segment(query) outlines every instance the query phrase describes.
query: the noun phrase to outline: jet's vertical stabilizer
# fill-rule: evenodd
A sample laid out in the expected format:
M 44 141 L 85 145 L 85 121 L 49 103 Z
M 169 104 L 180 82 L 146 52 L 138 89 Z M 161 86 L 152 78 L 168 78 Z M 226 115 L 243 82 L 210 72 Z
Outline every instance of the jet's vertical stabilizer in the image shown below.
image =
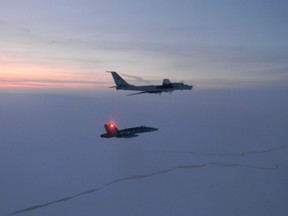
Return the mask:
M 111 73 L 112 75 L 116 85 L 116 89 L 120 89 L 131 86 L 131 85 L 124 80 L 117 72 L 113 71 L 111 71 Z
M 107 125 L 106 123 L 104 126 L 107 132 L 107 134 L 111 135 L 112 136 L 116 136 L 117 135 L 119 131 L 117 127 L 115 126 L 117 125 L 111 124 Z

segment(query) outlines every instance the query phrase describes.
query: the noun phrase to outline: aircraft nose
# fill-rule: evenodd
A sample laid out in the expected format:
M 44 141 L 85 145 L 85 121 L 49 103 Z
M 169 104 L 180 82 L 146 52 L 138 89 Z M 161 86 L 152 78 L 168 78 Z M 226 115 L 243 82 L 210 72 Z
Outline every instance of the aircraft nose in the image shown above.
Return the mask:
M 156 131 L 160 129 L 157 128 L 151 128 L 151 131 Z

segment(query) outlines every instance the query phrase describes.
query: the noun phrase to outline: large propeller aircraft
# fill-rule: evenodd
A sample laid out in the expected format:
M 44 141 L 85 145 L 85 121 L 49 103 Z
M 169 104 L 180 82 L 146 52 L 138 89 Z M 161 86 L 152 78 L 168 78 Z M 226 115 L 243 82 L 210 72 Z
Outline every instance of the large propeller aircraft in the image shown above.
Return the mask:
M 191 85 L 184 84 L 183 82 L 177 83 L 173 83 L 168 79 L 163 79 L 163 81 L 162 85 L 154 85 L 138 86 L 132 85 L 130 84 L 121 77 L 117 72 L 113 71 L 106 71 L 110 73 L 111 73 L 116 85 L 117 86 L 113 86 L 114 89 L 114 87 L 118 90 L 119 90 L 141 91 L 137 93 L 129 94 L 130 95 L 134 95 L 148 93 L 152 93 L 159 94 L 163 92 L 171 92 L 177 90 L 192 90 L 193 86 Z

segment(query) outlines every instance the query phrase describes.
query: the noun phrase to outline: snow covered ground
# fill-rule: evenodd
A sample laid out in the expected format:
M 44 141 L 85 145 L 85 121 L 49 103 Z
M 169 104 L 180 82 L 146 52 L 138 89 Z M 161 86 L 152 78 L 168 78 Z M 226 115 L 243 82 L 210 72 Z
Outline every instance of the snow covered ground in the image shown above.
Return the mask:
M 0 215 L 46 216 L 79 215 L 139 215 L 199 215 L 203 216 L 218 215 L 284 216 L 288 214 L 287 202 L 288 198 L 288 156 L 288 123 L 287 114 L 288 106 L 287 89 L 279 88 L 208 90 L 200 90 L 196 88 L 191 92 L 178 92 L 170 94 L 127 97 L 121 92 L 87 94 L 35 93 L 0 93 L 0 168 L 1 172 L 0 203 Z M 103 139 L 98 136 L 105 131 L 103 125 L 112 117 L 120 128 L 144 125 L 159 128 L 159 131 L 143 134 L 136 138 L 126 139 Z

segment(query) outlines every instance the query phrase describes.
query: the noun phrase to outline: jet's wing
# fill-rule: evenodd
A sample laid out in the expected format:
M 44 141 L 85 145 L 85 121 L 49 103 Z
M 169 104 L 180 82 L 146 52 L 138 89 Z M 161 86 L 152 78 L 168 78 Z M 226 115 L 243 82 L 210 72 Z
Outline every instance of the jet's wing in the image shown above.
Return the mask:
M 142 91 L 144 92 L 140 92 L 131 94 L 126 95 L 129 96 L 141 94 L 150 93 L 146 91 Z
M 164 91 L 161 90 L 157 91 L 144 91 L 136 93 L 126 95 L 129 96 L 141 94 L 149 93 L 152 94 L 152 93 L 157 94 L 159 94 Z

